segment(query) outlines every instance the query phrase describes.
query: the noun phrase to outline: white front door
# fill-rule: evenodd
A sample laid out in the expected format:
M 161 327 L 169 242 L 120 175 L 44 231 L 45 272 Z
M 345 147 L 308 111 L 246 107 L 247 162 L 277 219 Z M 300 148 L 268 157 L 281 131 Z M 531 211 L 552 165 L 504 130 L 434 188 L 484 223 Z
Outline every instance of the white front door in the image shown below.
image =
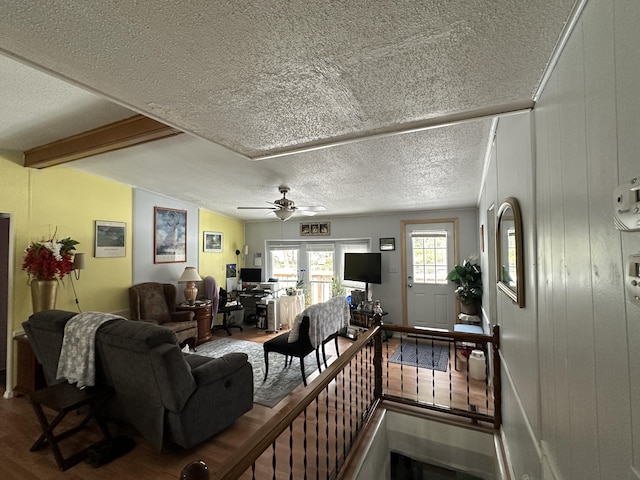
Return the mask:
M 432 223 L 409 223 L 405 225 L 405 253 L 406 277 L 405 281 L 406 297 L 407 325 L 452 330 L 456 319 L 456 311 L 454 289 L 454 285 L 447 281 L 448 272 L 452 269 L 455 263 L 456 242 L 455 235 L 455 220 Z

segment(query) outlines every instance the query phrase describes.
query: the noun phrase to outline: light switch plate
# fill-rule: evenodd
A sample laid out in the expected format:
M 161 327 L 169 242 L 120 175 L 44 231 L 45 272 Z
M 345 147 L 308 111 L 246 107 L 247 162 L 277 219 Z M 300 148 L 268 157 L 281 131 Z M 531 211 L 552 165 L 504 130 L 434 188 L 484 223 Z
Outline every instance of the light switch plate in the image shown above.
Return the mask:
M 640 254 L 629 255 L 625 268 L 625 287 L 630 301 L 635 305 L 640 306 Z
M 640 178 L 636 177 L 629 182 L 616 188 L 614 192 L 614 216 L 616 228 L 622 231 L 640 231 Z

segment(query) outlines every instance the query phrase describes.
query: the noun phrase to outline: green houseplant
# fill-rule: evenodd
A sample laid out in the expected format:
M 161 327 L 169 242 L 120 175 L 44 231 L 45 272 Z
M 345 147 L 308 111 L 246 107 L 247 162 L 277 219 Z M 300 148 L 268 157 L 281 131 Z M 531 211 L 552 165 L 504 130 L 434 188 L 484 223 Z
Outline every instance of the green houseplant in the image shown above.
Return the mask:
M 465 260 L 462 265 L 455 265 L 453 269 L 448 273 L 447 279 L 456 285 L 455 293 L 460 302 L 462 313 L 473 315 L 477 313 L 478 307 L 482 300 L 482 278 L 480 266 L 474 262 Z

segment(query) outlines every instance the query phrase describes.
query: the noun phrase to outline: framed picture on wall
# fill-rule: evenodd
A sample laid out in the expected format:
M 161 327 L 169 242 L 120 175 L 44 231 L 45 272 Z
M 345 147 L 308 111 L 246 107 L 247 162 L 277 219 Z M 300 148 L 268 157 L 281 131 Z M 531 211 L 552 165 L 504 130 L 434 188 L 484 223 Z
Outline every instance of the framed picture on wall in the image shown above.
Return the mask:
M 325 222 L 321 223 L 300 223 L 300 236 L 329 236 L 331 233 L 330 222 Z
M 382 251 L 394 251 L 395 249 L 395 237 L 389 237 L 385 238 L 380 238 L 379 241 L 379 249 Z
M 160 207 L 155 206 L 154 209 L 154 264 L 186 262 L 187 211 Z
M 203 252 L 214 252 L 221 253 L 223 250 L 223 234 L 219 232 L 208 232 L 206 230 L 203 234 Z
M 95 245 L 94 256 L 98 258 L 107 257 L 126 257 L 125 249 L 126 233 L 126 223 L 122 222 L 100 221 L 95 221 Z

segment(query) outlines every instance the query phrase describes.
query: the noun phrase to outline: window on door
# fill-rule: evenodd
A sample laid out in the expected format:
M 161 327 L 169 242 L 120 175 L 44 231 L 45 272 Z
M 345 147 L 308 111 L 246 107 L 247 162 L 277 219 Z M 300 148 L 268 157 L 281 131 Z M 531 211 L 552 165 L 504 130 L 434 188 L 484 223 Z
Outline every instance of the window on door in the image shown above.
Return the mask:
M 299 247 L 272 247 L 270 250 L 270 278 L 277 278 L 279 283 L 279 288 L 286 288 L 290 287 L 295 288 L 297 283 L 299 274 L 298 261 Z
M 334 277 L 334 249 L 333 245 L 307 245 L 308 267 L 308 279 L 311 304 L 319 303 L 329 300 L 332 296 L 332 285 Z
M 412 262 L 413 280 L 416 283 L 433 284 L 446 284 L 449 268 L 447 260 L 448 256 L 447 237 L 447 232 L 442 230 L 425 230 L 411 232 L 412 248 Z

